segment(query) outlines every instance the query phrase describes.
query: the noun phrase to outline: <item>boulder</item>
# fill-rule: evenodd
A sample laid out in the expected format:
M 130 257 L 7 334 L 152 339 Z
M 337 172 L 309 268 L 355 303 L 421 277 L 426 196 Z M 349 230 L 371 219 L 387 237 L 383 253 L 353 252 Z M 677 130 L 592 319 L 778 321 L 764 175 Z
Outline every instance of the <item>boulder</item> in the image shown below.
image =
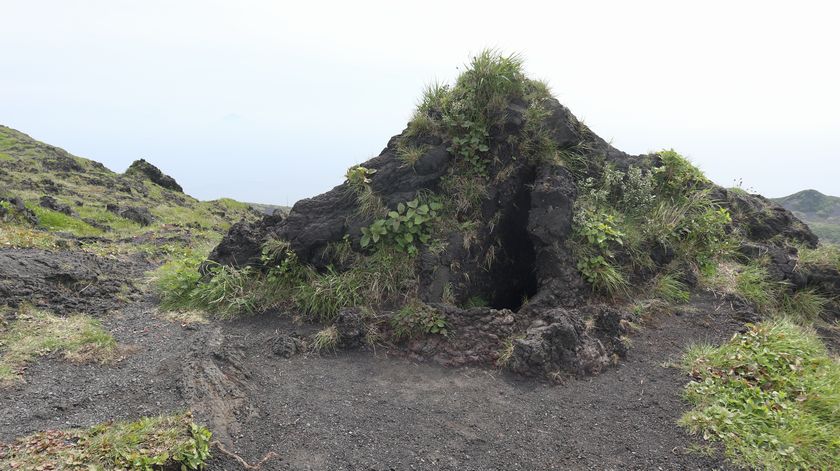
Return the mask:
M 130 176 L 134 176 L 149 180 L 154 183 L 164 188 L 172 190 L 183 194 L 183 188 L 178 184 L 174 178 L 163 173 L 160 169 L 143 159 L 140 159 L 133 162 L 126 171 L 125 175 Z

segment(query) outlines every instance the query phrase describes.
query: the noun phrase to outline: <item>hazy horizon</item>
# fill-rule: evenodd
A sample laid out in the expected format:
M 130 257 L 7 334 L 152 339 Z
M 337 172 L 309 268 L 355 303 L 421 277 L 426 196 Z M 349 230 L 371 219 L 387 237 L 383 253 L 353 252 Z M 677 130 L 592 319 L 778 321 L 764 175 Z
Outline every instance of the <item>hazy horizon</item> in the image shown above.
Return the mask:
M 0 38 L 7 47 L 0 68 L 0 123 L 121 172 L 135 159 L 144 158 L 178 180 L 187 193 L 202 199 L 228 197 L 251 202 L 285 204 L 326 191 L 342 181 L 345 168 L 378 154 L 391 136 L 402 131 L 425 84 L 435 80 L 452 81 L 471 54 L 487 46 L 522 55 L 530 76 L 548 81 L 558 99 L 602 137 L 632 155 L 670 147 L 686 155 L 718 183 L 729 187 L 742 178 L 744 187 L 774 198 L 810 188 L 840 196 L 840 120 L 834 114 L 840 106 L 840 66 L 834 58 L 840 34 L 833 24 L 836 13 L 831 5 L 808 1 L 789 9 L 760 2 L 714 2 L 688 6 L 664 2 L 633 4 L 602 2 L 541 5 L 537 2 L 477 4 L 363 2 L 354 4 L 280 6 L 272 2 L 149 2 L 121 4 L 110 2 L 4 1 L 4 26 Z

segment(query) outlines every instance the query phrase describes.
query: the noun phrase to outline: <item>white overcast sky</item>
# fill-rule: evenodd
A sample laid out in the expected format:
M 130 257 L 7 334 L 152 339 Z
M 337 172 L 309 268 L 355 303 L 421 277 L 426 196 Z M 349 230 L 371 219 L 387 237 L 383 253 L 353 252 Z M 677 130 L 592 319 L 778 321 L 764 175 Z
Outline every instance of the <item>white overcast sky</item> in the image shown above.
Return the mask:
M 698 2 L 560 1 L 362 1 L 322 2 L 238 1 L 0 0 L 0 122 L 121 172 L 136 158 L 144 157 L 175 177 L 191 195 L 206 199 L 228 196 L 247 201 L 284 204 L 322 192 L 341 182 L 345 168 L 379 153 L 391 135 L 401 132 L 426 82 L 453 79 L 470 54 L 488 46 L 523 54 L 529 75 L 549 81 L 556 96 L 597 133 L 631 154 L 672 147 L 693 159 L 714 181 L 730 187 L 736 179 L 767 196 L 780 196 L 809 187 L 840 196 L 840 12 L 833 2 L 711 1 Z

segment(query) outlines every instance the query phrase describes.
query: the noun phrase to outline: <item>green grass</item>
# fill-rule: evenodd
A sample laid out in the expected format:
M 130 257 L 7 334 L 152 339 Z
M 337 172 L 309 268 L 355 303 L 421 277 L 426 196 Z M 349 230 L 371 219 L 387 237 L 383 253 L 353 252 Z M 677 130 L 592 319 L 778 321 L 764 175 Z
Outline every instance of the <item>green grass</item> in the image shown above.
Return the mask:
M 798 247 L 798 252 L 799 262 L 801 265 L 834 268 L 840 270 L 840 246 L 832 244 L 820 244 L 817 248 L 813 249 L 803 246 Z
M 39 218 L 39 226 L 52 232 L 67 232 L 77 236 L 94 236 L 101 235 L 103 231 L 88 224 L 80 219 L 55 211 L 35 205 L 27 205 Z
M 397 150 L 397 157 L 402 161 L 404 166 L 413 167 L 420 158 L 424 155 L 428 148 L 428 146 L 422 146 L 400 145 Z
M 663 275 L 655 278 L 653 285 L 653 295 L 657 298 L 673 303 L 683 304 L 689 301 L 690 297 L 690 293 L 687 286 L 673 275 Z
M 791 295 L 786 293 L 782 295 L 781 304 L 781 309 L 782 313 L 799 322 L 805 324 L 816 321 L 823 313 L 830 300 L 813 289 L 805 289 L 796 292 Z
M 60 353 L 69 360 L 79 362 L 98 361 L 103 362 L 111 360 L 117 352 L 116 342 L 97 320 L 85 315 L 76 315 L 68 317 L 60 317 L 28 308 L 20 310 L 16 319 L 9 324 L 0 326 L 0 384 L 22 380 L 22 369 L 36 357 L 52 353 Z
M 141 226 L 135 222 L 124 218 L 112 212 L 107 211 L 104 205 L 89 204 L 74 208 L 81 218 L 90 219 L 102 224 L 106 225 L 119 234 L 132 234 L 142 231 Z
M 680 424 L 706 440 L 722 443 L 727 457 L 740 466 L 771 470 L 806 469 L 840 469 L 840 363 L 830 357 L 818 337 L 812 332 L 786 320 L 777 320 L 749 326 L 746 333 L 736 335 L 721 347 L 697 346 L 687 351 L 683 365 L 693 379 L 686 387 L 685 396 L 695 408 L 683 415 Z
M 767 271 L 760 264 L 754 263 L 743 267 L 737 275 L 735 281 L 735 292 L 754 305 L 759 313 L 771 313 L 776 308 L 780 292 L 780 285 L 770 280 Z
M 148 417 L 132 422 L 108 423 L 85 429 L 56 430 L 36 433 L 6 445 L 0 443 L 0 466 L 4 469 L 37 470 L 55 469 L 100 470 L 127 469 L 147 471 L 162 469 L 198 470 L 203 468 L 210 455 L 210 445 L 211 433 L 204 426 L 194 424 L 190 412 L 166 416 Z

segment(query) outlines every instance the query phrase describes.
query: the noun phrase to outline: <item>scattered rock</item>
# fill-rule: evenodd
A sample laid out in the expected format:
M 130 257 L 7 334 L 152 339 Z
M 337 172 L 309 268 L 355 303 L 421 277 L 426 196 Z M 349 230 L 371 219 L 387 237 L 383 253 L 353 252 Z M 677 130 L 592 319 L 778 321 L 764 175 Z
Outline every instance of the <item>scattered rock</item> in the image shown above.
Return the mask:
M 293 332 L 289 334 L 280 334 L 271 340 L 271 350 L 273 354 L 287 359 L 304 352 L 306 347 L 305 342 L 295 333 Z
M 0 197 L 0 201 L 5 201 L 11 205 L 14 211 L 13 215 L 7 211 L 6 218 L 16 217 L 21 219 L 26 223 L 32 226 L 37 226 L 40 222 L 38 216 L 31 210 L 27 208 L 23 200 L 19 197 L 14 197 L 8 198 L 4 197 Z
M 40 198 L 39 206 L 62 213 L 66 215 L 71 216 L 77 217 L 79 215 L 68 205 L 60 203 L 54 198 L 51 196 L 45 195 Z
M 149 226 L 156 220 L 147 208 L 139 207 L 128 207 L 119 211 L 119 215 L 124 218 L 135 222 L 143 226 Z

